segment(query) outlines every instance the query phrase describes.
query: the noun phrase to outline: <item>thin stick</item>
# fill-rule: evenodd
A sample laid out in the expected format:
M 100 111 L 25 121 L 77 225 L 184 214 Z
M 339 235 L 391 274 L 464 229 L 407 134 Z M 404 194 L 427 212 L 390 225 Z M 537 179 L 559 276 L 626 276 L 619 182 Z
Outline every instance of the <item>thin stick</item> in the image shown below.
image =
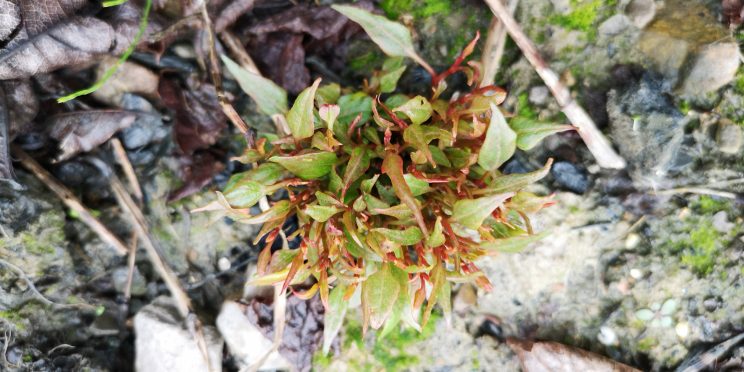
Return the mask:
M 237 37 L 232 33 L 228 31 L 221 31 L 219 35 L 224 44 L 241 67 L 242 67 L 248 71 L 257 75 L 261 75 L 261 73 L 253 60 L 242 45 Z
M 482 56 L 483 74 L 483 80 L 481 84 L 483 86 L 493 85 L 495 82 L 495 77 L 499 69 L 505 48 L 507 32 L 502 22 L 495 16 L 490 25 L 488 35 L 485 42 Z M 509 0 L 508 7 L 510 14 L 514 14 L 520 0 Z
M 43 295 L 36 287 L 34 283 L 21 268 L 3 259 L 0 259 L 0 266 L 5 266 L 16 273 L 17 276 L 27 283 L 28 287 L 37 299 L 44 304 L 50 306 L 58 308 L 79 308 L 94 309 L 95 307 L 91 305 L 82 303 L 80 304 L 60 304 L 50 300 Z
M 110 140 L 117 161 L 121 166 L 133 194 L 138 203 L 141 204 L 143 200 L 143 192 L 133 167 L 120 140 L 115 137 Z
M 131 288 L 132 286 L 135 268 L 138 237 L 137 233 L 133 231 L 130 243 L 130 248 L 127 265 L 128 267 L 128 272 L 126 285 L 124 293 L 124 296 L 127 302 L 131 299 Z
M 215 40 L 215 36 L 211 20 L 208 13 L 206 5 L 206 0 L 201 5 L 201 12 L 208 38 L 209 48 L 209 68 L 211 75 L 211 79 L 217 93 L 218 100 L 224 113 L 244 136 L 249 136 L 249 127 L 242 119 L 233 106 L 229 102 L 226 97 L 222 86 L 221 73 L 220 65 L 217 56 Z
M 576 127 L 579 134 L 596 160 L 598 165 L 604 168 L 621 169 L 625 168 L 626 164 L 625 160 L 616 153 L 609 142 L 599 130 L 593 121 L 580 105 L 574 100 L 569 91 L 560 81 L 557 74 L 551 69 L 540 55 L 535 45 L 524 33 L 519 25 L 500 0 L 485 0 L 495 15 L 500 19 L 507 31 L 522 51 L 524 55 L 551 91 L 563 112 L 572 124 Z
M 731 192 L 723 191 L 711 189 L 704 187 L 681 187 L 678 188 L 663 190 L 656 192 L 657 195 L 671 195 L 688 193 L 715 196 L 731 199 L 736 199 L 738 194 Z
M 122 256 L 128 253 L 128 248 L 107 228 L 96 218 L 87 209 L 74 195 L 74 194 L 48 172 L 31 157 L 18 147 L 13 147 L 13 154 L 20 160 L 21 164 L 34 174 L 43 183 L 69 208 L 78 214 L 79 219 L 96 233 L 102 241 L 113 247 L 118 255 Z

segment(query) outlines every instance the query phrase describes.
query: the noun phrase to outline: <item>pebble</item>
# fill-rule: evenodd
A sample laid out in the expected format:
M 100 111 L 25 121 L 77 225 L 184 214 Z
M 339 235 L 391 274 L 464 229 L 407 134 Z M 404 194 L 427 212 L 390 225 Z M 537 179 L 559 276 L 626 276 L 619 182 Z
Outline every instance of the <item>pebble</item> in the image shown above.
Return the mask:
M 618 345 L 618 338 L 616 332 L 608 327 L 604 326 L 600 328 L 600 332 L 598 333 L 597 338 L 603 345 L 609 346 Z
M 690 328 L 688 323 L 686 322 L 679 322 L 675 327 L 675 332 L 679 338 L 684 339 L 688 337 L 690 333 Z
M 629 233 L 625 241 L 625 248 L 628 249 L 632 249 L 636 248 L 641 241 L 641 236 L 635 233 Z
M 629 3 L 625 10 L 628 17 L 633 23 L 637 27 L 642 29 L 652 21 L 656 13 L 656 5 L 654 0 L 634 0 Z
M 222 272 L 229 270 L 231 267 L 231 263 L 229 259 L 225 257 L 221 257 L 218 261 L 218 267 L 219 271 L 224 271 Z
M 628 28 L 631 24 L 631 22 L 628 17 L 622 14 L 616 14 L 600 24 L 598 30 L 600 35 L 613 36 L 621 33 Z
M 528 98 L 529 102 L 535 105 L 542 106 L 546 104 L 548 100 L 550 94 L 548 88 L 544 86 L 537 86 L 531 88 L 529 92 Z
M 719 232 L 723 233 L 727 233 L 731 231 L 735 227 L 734 223 L 729 222 L 728 215 L 726 211 L 720 211 L 713 215 L 712 220 L 712 224 L 714 229 Z
M 744 135 L 741 126 L 726 120 L 719 123 L 719 127 L 717 131 L 716 138 L 718 150 L 724 153 L 735 155 L 740 153 L 744 144 Z
M 682 94 L 695 97 L 703 95 L 717 90 L 730 82 L 734 79 L 740 63 L 741 54 L 740 53 L 738 43 L 726 42 L 711 44 L 701 49 L 692 64 L 682 86 Z
M 561 161 L 555 163 L 551 171 L 556 183 L 561 187 L 578 194 L 582 194 L 586 192 L 589 187 L 589 180 L 588 176 L 584 170 L 579 168 L 578 166 L 569 162 Z
M 630 276 L 637 280 L 639 280 L 643 277 L 643 273 L 641 270 L 634 268 L 630 270 Z

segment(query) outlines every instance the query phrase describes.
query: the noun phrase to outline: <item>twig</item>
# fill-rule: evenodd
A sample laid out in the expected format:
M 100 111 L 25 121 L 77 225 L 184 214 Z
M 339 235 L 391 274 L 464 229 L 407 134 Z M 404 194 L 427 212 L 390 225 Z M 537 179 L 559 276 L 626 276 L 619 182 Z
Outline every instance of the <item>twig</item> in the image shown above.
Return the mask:
M 122 256 L 128 253 L 128 249 L 115 235 L 90 213 L 86 207 L 74 196 L 74 194 L 48 172 L 24 151 L 17 147 L 13 147 L 13 154 L 20 160 L 21 164 L 34 174 L 40 180 L 69 208 L 76 212 L 80 220 L 95 232 L 105 243 L 114 248 L 117 254 Z
M 656 192 L 657 195 L 671 195 L 688 193 L 697 194 L 716 196 L 724 198 L 733 199 L 737 199 L 737 194 L 732 192 L 716 190 L 704 187 L 681 187 L 679 188 L 661 190 Z
M 21 268 L 3 259 L 0 259 L 0 266 L 5 266 L 16 273 L 17 276 L 27 283 L 28 287 L 37 299 L 44 304 L 50 306 L 57 308 L 77 308 L 94 309 L 94 306 L 87 304 L 82 303 L 78 304 L 60 304 L 50 300 L 43 295 L 36 287 L 34 283 Z
M 219 33 L 220 38 L 224 44 L 241 67 L 242 67 L 248 71 L 257 75 L 261 75 L 261 74 L 253 60 L 241 44 L 239 39 L 232 33 L 226 30 Z
M 486 86 L 493 85 L 495 81 L 495 77 L 499 69 L 505 48 L 507 31 L 502 22 L 495 16 L 490 24 L 487 38 L 485 42 L 482 55 L 483 77 L 482 86 Z M 509 0 L 507 5 L 511 15 L 515 13 L 519 0 Z
M 208 13 L 206 5 L 206 0 L 201 5 L 201 12 L 204 23 L 204 27 L 208 35 L 209 51 L 209 68 L 211 75 L 211 79 L 217 93 L 218 100 L 224 113 L 244 136 L 249 136 L 249 127 L 242 119 L 233 106 L 230 104 L 225 95 L 222 85 L 220 64 L 217 58 L 216 45 L 215 36 L 211 20 Z
M 522 51 L 526 58 L 535 69 L 552 93 L 565 115 L 574 126 L 588 148 L 595 158 L 598 165 L 605 168 L 622 169 L 626 166 L 625 160 L 616 153 L 609 142 L 599 130 L 593 121 L 580 105 L 572 97 L 569 90 L 560 82 L 557 74 L 551 69 L 540 55 L 535 45 L 524 33 L 519 25 L 500 0 L 485 0 L 493 12 L 501 21 L 507 31 Z
M 143 200 L 143 192 L 133 167 L 120 140 L 115 137 L 110 140 L 117 162 L 121 165 L 135 199 L 141 204 Z
M 137 233 L 133 231 L 130 243 L 130 248 L 127 265 L 128 267 L 128 272 L 126 285 L 124 293 L 125 300 L 128 302 L 131 298 L 131 288 L 132 286 L 135 268 L 138 237 Z
M 20 366 L 10 363 L 7 358 L 7 353 L 9 346 L 13 341 L 13 331 L 15 328 L 13 324 L 6 320 L 0 317 L 0 325 L 5 324 L 8 326 L 4 331 L 3 342 L 3 349 L 0 355 L 2 363 L 2 367 L 7 368 L 17 368 Z

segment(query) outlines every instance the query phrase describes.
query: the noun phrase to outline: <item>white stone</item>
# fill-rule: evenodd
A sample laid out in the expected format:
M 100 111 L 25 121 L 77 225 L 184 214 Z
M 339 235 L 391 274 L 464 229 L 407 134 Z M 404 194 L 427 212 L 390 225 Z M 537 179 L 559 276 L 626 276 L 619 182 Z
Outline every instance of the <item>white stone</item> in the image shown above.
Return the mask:
M 678 323 L 675 327 L 675 331 L 676 335 L 682 339 L 684 339 L 688 336 L 690 332 L 690 328 L 688 323 L 686 322 L 680 322 L 682 323 Z
M 682 85 L 682 93 L 689 96 L 698 96 L 715 91 L 732 81 L 735 76 L 740 63 L 740 54 L 738 44 L 730 42 L 724 42 L 709 45 L 702 49 L 697 55 Z
M 224 339 L 229 351 L 242 367 L 247 367 L 256 362 L 266 354 L 272 347 L 273 342 L 264 336 L 258 328 L 252 324 L 244 313 L 240 304 L 232 301 L 226 301 L 223 305 L 220 313 L 217 318 L 216 323 L 218 329 Z M 270 370 L 291 369 L 291 364 L 275 350 L 269 356 L 260 368 L 260 370 Z
M 600 328 L 600 332 L 598 333 L 597 338 L 603 345 L 610 346 L 618 344 L 618 338 L 616 332 L 608 327 L 604 326 Z
M 641 241 L 641 236 L 635 233 L 629 233 L 625 241 L 625 248 L 628 249 L 632 249 L 636 248 Z
M 639 28 L 643 28 L 652 21 L 656 13 L 656 5 L 654 0 L 633 0 L 628 5 L 625 10 L 631 21 Z
M 159 297 L 151 304 L 140 310 L 134 318 L 135 344 L 135 370 L 139 372 L 170 372 L 174 371 L 185 372 L 217 372 L 222 371 L 222 354 L 223 342 L 213 327 L 202 327 L 207 346 L 209 359 L 209 366 L 203 357 L 199 347 L 189 331 L 185 327 L 170 298 L 166 297 Z

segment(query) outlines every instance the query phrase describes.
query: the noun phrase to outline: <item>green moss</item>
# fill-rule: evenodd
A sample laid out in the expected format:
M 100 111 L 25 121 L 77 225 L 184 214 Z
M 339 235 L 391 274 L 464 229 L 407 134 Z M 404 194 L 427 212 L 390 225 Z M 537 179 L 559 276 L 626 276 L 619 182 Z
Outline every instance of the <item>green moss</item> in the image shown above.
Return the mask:
M 638 341 L 637 348 L 639 351 L 646 352 L 650 351 L 658 342 L 655 338 L 650 337 L 646 337 Z
M 703 195 L 698 199 L 697 203 L 693 204 L 694 208 L 704 214 L 713 214 L 723 210 L 727 210 L 729 206 L 728 202 L 724 200 L 715 199 L 707 195 Z
M 555 15 L 549 18 L 550 22 L 570 30 L 578 30 L 586 33 L 589 41 L 596 39 L 596 26 L 598 22 L 607 11 L 611 11 L 618 2 L 615 0 L 571 0 L 572 11 L 569 14 Z
M 720 235 L 709 223 L 705 223 L 690 233 L 691 252 L 682 256 L 681 261 L 685 264 L 690 266 L 693 271 L 700 275 L 707 275 L 712 271 L 716 261 L 717 251 L 717 241 Z
M 451 11 L 452 5 L 451 0 L 383 0 L 380 4 L 380 6 L 389 18 L 396 19 L 404 14 L 410 14 L 417 18 L 421 18 L 428 17 L 439 14 L 445 14 L 445 15 Z
M 530 105 L 528 98 L 528 94 L 526 93 L 521 93 L 518 97 L 518 103 L 517 112 L 518 116 L 529 119 L 536 120 L 538 119 L 538 115 Z
M 25 331 L 27 328 L 24 322 L 24 316 L 17 311 L 11 310 L 7 310 L 5 311 L 0 311 L 0 319 L 4 319 L 12 324 L 17 330 L 21 331 Z

